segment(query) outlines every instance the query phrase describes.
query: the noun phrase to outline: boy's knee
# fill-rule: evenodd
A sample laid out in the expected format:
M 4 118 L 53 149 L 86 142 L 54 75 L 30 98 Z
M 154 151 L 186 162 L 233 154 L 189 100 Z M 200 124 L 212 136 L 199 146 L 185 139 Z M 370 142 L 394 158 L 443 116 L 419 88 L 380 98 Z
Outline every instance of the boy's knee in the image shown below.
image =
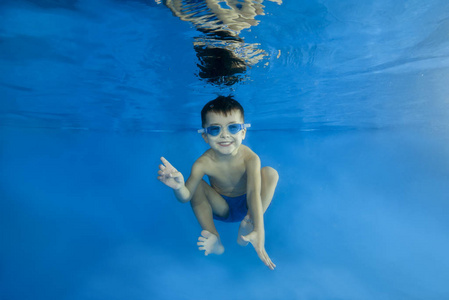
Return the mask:
M 200 183 L 194 193 L 191 200 L 191 204 L 195 204 L 198 202 L 200 202 L 206 197 L 205 190 L 204 186 L 205 182 L 200 182 Z
M 276 182 L 279 180 L 279 176 L 278 171 L 271 167 L 266 167 L 262 168 L 261 173 L 262 171 L 262 176 L 267 179 L 271 181 Z

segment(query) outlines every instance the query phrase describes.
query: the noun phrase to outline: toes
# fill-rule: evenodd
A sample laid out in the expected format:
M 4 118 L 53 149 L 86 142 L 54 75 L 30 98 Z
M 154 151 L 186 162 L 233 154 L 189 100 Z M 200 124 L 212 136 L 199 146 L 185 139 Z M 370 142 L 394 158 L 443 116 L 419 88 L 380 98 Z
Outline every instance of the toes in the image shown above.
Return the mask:
M 202 236 L 206 238 L 208 238 L 213 234 L 209 232 L 210 231 L 205 230 L 204 229 L 201 233 Z

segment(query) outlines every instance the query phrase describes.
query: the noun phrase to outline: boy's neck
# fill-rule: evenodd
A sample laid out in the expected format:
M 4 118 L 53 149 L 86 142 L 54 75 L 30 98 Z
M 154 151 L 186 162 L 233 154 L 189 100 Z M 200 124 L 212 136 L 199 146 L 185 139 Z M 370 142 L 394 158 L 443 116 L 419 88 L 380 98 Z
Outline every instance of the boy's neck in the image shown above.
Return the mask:
M 211 148 L 211 149 L 214 154 L 215 159 L 221 161 L 227 161 L 231 160 L 235 158 L 240 154 L 241 148 L 242 145 L 240 145 L 235 151 L 229 154 L 222 154 L 215 150 Z

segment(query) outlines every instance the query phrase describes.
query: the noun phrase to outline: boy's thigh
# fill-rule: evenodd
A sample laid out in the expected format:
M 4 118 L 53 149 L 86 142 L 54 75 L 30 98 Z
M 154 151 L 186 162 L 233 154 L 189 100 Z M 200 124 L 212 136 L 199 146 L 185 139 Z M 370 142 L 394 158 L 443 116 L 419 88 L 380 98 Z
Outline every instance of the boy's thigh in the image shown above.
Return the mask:
M 214 214 L 221 217 L 226 218 L 229 214 L 229 206 L 225 199 L 215 190 L 208 184 L 203 180 L 200 184 L 212 209 Z

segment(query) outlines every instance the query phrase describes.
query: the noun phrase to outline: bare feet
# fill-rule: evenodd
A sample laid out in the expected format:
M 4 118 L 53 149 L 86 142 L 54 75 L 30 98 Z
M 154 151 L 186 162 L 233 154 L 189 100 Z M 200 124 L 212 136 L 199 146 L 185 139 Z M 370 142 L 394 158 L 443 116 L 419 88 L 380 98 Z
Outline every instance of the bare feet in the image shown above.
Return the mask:
M 198 239 L 198 243 L 197 244 L 200 251 L 205 251 L 204 253 L 206 256 L 212 253 L 215 254 L 220 255 L 224 252 L 224 248 L 219 238 L 214 234 L 213 234 L 206 230 L 201 231 L 201 235 Z
M 252 232 L 254 230 L 254 226 L 252 221 L 248 215 L 242 220 L 239 227 L 238 234 L 237 243 L 242 246 L 247 246 L 249 242 L 242 239 L 242 236 L 245 236 Z

